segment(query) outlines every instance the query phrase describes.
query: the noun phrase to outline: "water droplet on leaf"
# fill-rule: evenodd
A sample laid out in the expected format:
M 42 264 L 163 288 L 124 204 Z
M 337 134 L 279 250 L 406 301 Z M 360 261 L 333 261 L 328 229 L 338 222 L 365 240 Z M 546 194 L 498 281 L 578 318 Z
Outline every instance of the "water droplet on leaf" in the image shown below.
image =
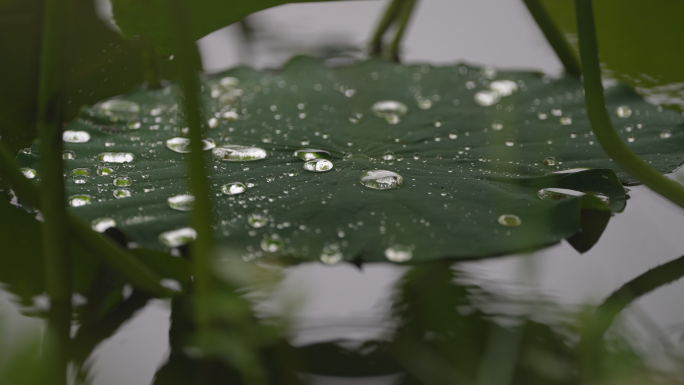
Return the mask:
M 385 170 L 371 170 L 363 174 L 360 180 L 362 185 L 374 189 L 381 190 L 385 190 L 398 188 L 403 185 L 403 177 L 396 172 Z
M 91 137 L 89 133 L 85 131 L 79 131 L 67 130 L 63 132 L 62 138 L 64 142 L 73 143 L 85 143 L 89 141 Z
M 413 253 L 413 246 L 408 246 L 396 244 L 386 248 L 384 253 L 386 258 L 390 261 L 398 263 L 406 262 L 412 259 Z
M 234 182 L 223 185 L 221 188 L 223 194 L 228 195 L 235 195 L 240 194 L 246 191 L 247 187 L 243 183 L 239 182 Z
M 192 194 L 182 194 L 171 197 L 167 199 L 167 203 L 169 207 L 175 210 L 182 211 L 190 211 L 193 209 L 195 198 Z
M 315 172 L 324 172 L 329 171 L 333 169 L 333 163 L 326 159 L 316 159 L 305 162 L 303 168 L 308 171 Z
M 498 223 L 503 226 L 510 227 L 516 227 L 521 225 L 522 223 L 521 219 L 516 215 L 510 214 L 504 214 L 500 216 L 499 216 L 497 220 Z
M 255 161 L 264 159 L 268 157 L 266 150 L 256 147 L 251 147 L 236 145 L 222 145 L 213 149 L 212 152 L 215 158 L 222 161 L 241 162 Z

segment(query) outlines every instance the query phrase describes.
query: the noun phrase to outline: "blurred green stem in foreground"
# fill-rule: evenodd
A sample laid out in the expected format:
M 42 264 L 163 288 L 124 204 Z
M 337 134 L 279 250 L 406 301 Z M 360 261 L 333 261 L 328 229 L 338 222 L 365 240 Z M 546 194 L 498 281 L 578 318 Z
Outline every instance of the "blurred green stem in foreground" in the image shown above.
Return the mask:
M 194 311 L 199 346 L 202 348 L 209 345 L 213 322 L 211 301 L 214 291 L 213 276 L 211 266 L 214 244 L 213 235 L 210 190 L 210 183 L 207 172 L 203 151 L 202 117 L 200 107 L 200 87 L 198 74 L 192 60 L 197 54 L 197 47 L 190 37 L 189 13 L 191 10 L 186 0 L 172 0 L 169 16 L 175 26 L 175 41 L 178 65 L 177 75 L 182 91 L 182 101 L 185 123 L 190 129 L 190 146 L 189 163 L 190 185 L 194 200 L 191 223 L 198 235 L 191 247 L 192 273 L 194 280 Z M 202 370 L 199 375 L 202 381 L 207 379 Z
M 566 73 L 577 76 L 581 76 L 582 72 L 581 65 L 578 56 L 565 38 L 562 32 L 552 18 L 550 14 L 540 0 L 523 0 L 529 11 L 564 67 Z
M 46 290 L 50 300 L 50 306 L 44 344 L 46 356 L 60 357 L 47 363 L 53 384 L 66 384 L 66 373 L 69 354 L 71 319 L 71 278 L 66 221 L 67 216 L 63 172 L 62 145 L 62 128 L 65 118 L 65 99 L 64 90 L 66 75 L 64 55 L 67 45 L 67 28 L 69 24 L 68 10 L 71 2 L 60 0 L 47 0 L 44 7 L 38 102 L 38 133 L 41 144 L 41 152 L 40 163 L 42 175 L 41 188 L 47 193 L 41 194 L 41 209 L 44 220 L 42 226 L 44 271 L 46 282 Z M 58 351 L 62 354 L 52 354 Z

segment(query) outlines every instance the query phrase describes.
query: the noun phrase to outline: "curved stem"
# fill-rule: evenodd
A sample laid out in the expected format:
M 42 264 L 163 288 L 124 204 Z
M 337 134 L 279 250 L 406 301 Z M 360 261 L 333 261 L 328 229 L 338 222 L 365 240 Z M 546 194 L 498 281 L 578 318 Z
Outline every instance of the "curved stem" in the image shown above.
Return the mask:
M 592 0 L 575 0 L 576 7 L 581 60 L 584 77 L 584 85 L 589 118 L 595 134 L 601 145 L 606 152 L 617 164 L 654 191 L 684 209 L 684 186 L 665 177 L 638 156 L 623 142 L 612 124 L 606 107 L 601 78 Z
M 207 173 L 203 150 L 202 133 L 202 123 L 199 94 L 200 89 L 198 75 L 193 65 L 193 59 L 197 54 L 197 48 L 195 44 L 189 37 L 188 12 L 187 0 L 174 0 L 171 6 L 171 17 L 176 27 L 175 41 L 178 52 L 179 72 L 179 79 L 183 92 L 183 105 L 186 123 L 190 129 L 190 147 L 191 151 L 189 157 L 190 184 L 195 200 L 191 220 L 193 226 L 197 233 L 197 240 L 192 244 L 191 253 L 195 288 L 196 312 L 197 321 L 200 337 L 205 336 L 210 326 L 210 297 L 212 293 L 212 285 L 211 260 L 213 245 L 213 236 L 210 191 L 210 182 Z
M 563 35 L 557 24 L 553 20 L 547 9 L 541 2 L 541 0 L 523 0 L 532 16 L 561 62 L 565 69 L 566 73 L 577 76 L 580 76 L 582 72 L 579 59 L 573 49 Z
M 684 277 L 684 256 L 679 258 L 652 269 L 626 283 L 604 300 L 602 304 L 597 307 L 582 336 L 580 343 L 582 355 L 584 362 L 583 366 L 584 376 L 589 379 L 596 378 L 600 374 L 602 361 L 600 356 L 605 333 L 613 323 L 616 317 L 630 304 L 642 296 L 658 288 L 678 280 Z
M 387 54 L 390 59 L 397 62 L 399 61 L 399 47 L 409 21 L 416 3 L 416 0 L 405 0 L 401 8 L 397 19 L 398 27 L 396 34 L 388 50 Z
M 381 55 L 383 46 L 382 38 L 396 18 L 402 5 L 406 0 L 392 0 L 385 11 L 385 12 L 377 27 L 370 44 L 371 50 L 371 55 Z
M 50 192 L 41 195 L 41 206 L 44 219 L 42 227 L 44 270 L 46 281 L 46 289 L 51 301 L 46 332 L 46 358 L 54 360 L 50 365 L 50 376 L 55 384 L 66 384 L 67 353 L 70 343 L 71 311 L 71 293 L 70 266 L 68 249 L 66 221 L 66 198 L 64 188 L 62 150 L 62 128 L 65 118 L 65 108 L 64 88 L 65 70 L 64 53 L 66 46 L 66 32 L 69 21 L 68 2 L 60 0 L 46 0 L 44 11 L 38 103 L 38 134 L 41 144 L 41 155 L 40 160 L 42 184 L 44 189 Z

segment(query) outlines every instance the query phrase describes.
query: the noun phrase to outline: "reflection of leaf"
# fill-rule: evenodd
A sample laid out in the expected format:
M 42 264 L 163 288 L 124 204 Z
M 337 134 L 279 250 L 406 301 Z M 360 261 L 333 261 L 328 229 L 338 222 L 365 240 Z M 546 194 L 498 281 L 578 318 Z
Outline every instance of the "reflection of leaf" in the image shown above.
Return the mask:
M 431 263 L 413 267 L 404 277 L 398 291 L 394 306 L 394 314 L 400 323 L 389 350 L 410 373 L 404 384 L 431 383 L 450 383 L 437 381 L 442 378 L 460 378 L 459 383 L 563 384 L 576 384 L 580 379 L 578 371 L 581 367 L 584 351 L 577 347 L 577 330 L 558 321 L 558 314 L 551 310 L 549 304 L 536 299 L 532 300 L 507 298 L 488 291 L 476 285 L 465 283 L 467 276 L 453 270 L 445 263 Z M 645 370 L 644 364 L 630 346 L 613 344 L 608 352 L 603 340 L 594 347 L 606 353 L 602 364 L 606 374 L 626 376 Z M 500 376 L 506 364 L 513 364 L 509 382 L 487 382 L 482 379 Z M 504 344 L 512 339 L 518 340 L 514 351 L 505 352 Z M 431 361 L 426 363 L 420 361 L 427 354 L 431 355 Z M 426 373 L 426 367 L 436 369 Z M 497 357 L 501 359 L 486 362 Z
M 641 0 L 605 0 L 594 3 L 601 60 L 606 65 L 605 70 L 637 87 L 644 87 L 647 93 L 668 93 L 674 91 L 671 95 L 676 95 L 676 91 L 681 91 L 684 77 L 680 64 L 683 58 L 682 51 L 678 49 L 684 36 L 684 31 L 675 27 L 679 22 L 679 17 L 684 11 L 684 3 L 677 1 L 663 2 L 654 7 Z M 574 0 L 542 0 L 554 19 L 565 32 L 575 34 L 577 27 L 574 9 Z M 675 89 L 668 90 L 661 87 L 648 91 L 652 87 L 667 85 L 676 82 Z M 681 93 L 679 99 L 681 104 Z
M 145 35 L 151 37 L 159 50 L 165 53 L 171 53 L 174 47 L 173 42 L 173 28 L 176 28 L 169 16 L 169 2 L 161 0 L 144 1 L 128 0 L 113 0 L 114 16 L 117 24 L 121 29 L 124 35 L 131 36 Z M 248 15 L 258 11 L 288 3 L 320 1 L 325 0 L 252 0 L 248 1 L 232 0 L 195 0 L 187 2 L 190 31 L 189 39 L 196 40 L 214 31 L 238 21 Z
M 240 68 L 228 73 L 240 79 L 243 96 L 230 87 L 222 88 L 218 79 L 206 80 L 203 98 L 209 126 L 219 126 L 206 134 L 224 144 L 265 147 L 269 158 L 247 163 L 217 161 L 207 150 L 215 205 L 215 228 L 220 241 L 243 250 L 248 258 L 270 251 L 318 260 L 323 249 L 334 255 L 338 247 L 346 259 L 384 260 L 386 248 L 402 244 L 415 260 L 483 257 L 539 248 L 573 235 L 578 228 L 583 199 L 541 200 L 537 195 L 541 188 L 555 187 L 605 195 L 613 212 L 624 208 L 624 192 L 614 172 L 605 169 L 615 167 L 594 139 L 587 118 L 579 80 L 567 77 L 552 81 L 534 73 L 506 72 L 495 77 L 516 84 L 520 91 L 487 108 L 476 103 L 473 96 L 492 85 L 492 71 L 463 66 L 436 68 L 424 66 L 401 66 L 376 60 L 345 68 L 327 69 L 312 59 L 301 57 L 293 60 L 280 75 Z M 89 168 L 91 175 L 83 185 L 69 177 L 68 195 L 85 194 L 94 197 L 94 204 L 73 209 L 87 220 L 110 216 L 130 239 L 147 248 L 160 248 L 158 237 L 160 233 L 188 226 L 188 213 L 170 209 L 167 198 L 188 192 L 185 156 L 164 147 L 165 140 L 182 135 L 175 99 L 176 87 L 156 91 L 139 91 L 126 97 L 142 106 L 140 129 L 130 129 L 124 120 L 112 121 L 98 110 L 86 110 L 82 119 L 72 122 L 67 129 L 89 131 L 91 139 L 86 143 L 65 143 L 76 159 L 66 161 L 69 176 L 76 168 Z M 624 85 L 607 90 L 610 111 L 627 104 L 632 115 L 615 119 L 634 150 L 663 173 L 675 169 L 684 135 L 681 115 L 646 104 Z M 334 171 L 313 173 L 302 170 L 303 162 L 292 154 L 303 142 L 333 154 Z M 359 180 L 364 171 L 377 168 L 395 171 L 403 176 L 403 188 L 381 191 L 363 187 Z M 371 107 L 376 101 L 394 99 L 407 103 L 409 112 L 395 126 L 373 115 Z M 130 152 L 135 158 L 132 163 L 116 164 L 112 175 L 97 176 L 98 154 L 114 151 Z M 230 182 L 246 182 L 253 177 L 259 185 L 240 195 L 222 196 L 221 186 Z M 129 197 L 115 200 L 113 176 L 130 177 Z M 32 154 L 19 154 L 19 162 L 36 169 L 40 148 L 36 145 Z M 518 215 L 523 224 L 505 228 L 496 221 L 504 214 Z M 548 174 L 574 166 L 604 168 L 572 173 Z M 263 220 L 251 227 L 249 216 L 259 214 Z M 617 176 L 627 182 L 633 182 L 626 173 L 616 168 Z M 661 140 L 660 133 L 667 128 L 671 137 Z M 217 100 L 229 101 L 231 106 L 220 106 Z

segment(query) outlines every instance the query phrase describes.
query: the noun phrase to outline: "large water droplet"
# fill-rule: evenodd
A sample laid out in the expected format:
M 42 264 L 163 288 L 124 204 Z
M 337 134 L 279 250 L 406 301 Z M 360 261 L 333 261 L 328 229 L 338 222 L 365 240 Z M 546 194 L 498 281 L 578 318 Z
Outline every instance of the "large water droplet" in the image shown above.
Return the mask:
M 556 165 L 556 161 L 555 157 L 548 157 L 543 160 L 543 163 L 548 166 L 554 166 Z
M 386 258 L 391 261 L 399 263 L 402 262 L 406 262 L 412 259 L 414 247 L 403 245 L 397 244 L 386 248 L 384 253 Z
M 505 144 L 506 146 L 511 147 L 515 145 L 515 140 L 512 138 L 508 138 L 507 140 L 506 138 Z
M 97 107 L 102 113 L 108 116 L 114 120 L 124 119 L 125 120 L 133 118 L 140 114 L 140 106 L 136 103 L 132 101 L 119 99 L 113 99 L 100 103 Z
M 659 137 L 662 139 L 666 139 L 671 137 L 672 135 L 670 130 L 666 129 L 665 129 L 660 132 Z
M 246 162 L 260 160 L 267 158 L 268 154 L 264 149 L 256 147 L 250 147 L 238 145 L 222 145 L 213 149 L 212 153 L 216 159 L 224 161 L 241 162 Z
M 396 172 L 385 170 L 371 170 L 361 175 L 361 184 L 367 187 L 380 190 L 387 190 L 401 187 L 403 184 L 403 177 Z
M 632 111 L 630 107 L 625 105 L 623 105 L 616 108 L 615 113 L 618 117 L 623 118 L 628 118 L 632 115 Z
M 484 90 L 476 93 L 474 99 L 476 103 L 482 106 L 492 106 L 500 101 L 500 96 L 498 92 L 492 91 L 488 91 Z
M 93 230 L 99 233 L 104 233 L 107 229 L 111 228 L 116 227 L 116 222 L 113 218 L 100 218 L 96 219 L 91 222 L 91 226 Z
M 503 97 L 508 96 L 514 93 L 518 90 L 518 85 L 514 81 L 508 80 L 498 80 L 491 82 L 489 86 L 490 90 L 494 91 Z
M 504 127 L 504 125 L 502 121 L 500 120 L 496 120 L 492 122 L 491 128 L 496 131 L 502 130 Z
M 249 178 L 251 179 L 247 179 L 245 183 L 247 188 L 252 188 L 257 186 L 257 180 L 254 178 Z
M 188 227 L 179 229 L 166 232 L 160 234 L 158 239 L 160 243 L 168 247 L 178 247 L 186 244 L 193 241 L 197 238 L 197 233 L 193 228 Z
M 559 121 L 561 125 L 571 125 L 572 123 L 572 118 L 567 116 L 559 118 Z
M 243 183 L 239 182 L 234 182 L 223 185 L 221 188 L 224 195 L 235 195 L 240 194 L 246 191 L 247 187 Z
M 182 211 L 190 211 L 193 209 L 195 198 L 192 194 L 182 194 L 171 197 L 167 199 L 167 203 L 169 207 L 175 210 Z
M 28 179 L 34 179 L 37 175 L 37 173 L 35 169 L 24 167 L 25 168 L 20 168 L 20 170 L 24 176 L 25 177 Z
M 85 131 L 79 131 L 67 130 L 63 132 L 62 138 L 64 142 L 73 143 L 85 143 L 89 141 L 91 137 L 89 133 Z
M 113 196 L 118 199 L 131 197 L 132 196 L 132 192 L 128 189 L 124 188 L 120 189 L 117 189 L 113 191 Z
M 71 207 L 78 207 L 88 205 L 92 203 L 93 203 L 93 199 L 91 196 L 87 195 L 75 195 L 70 197 L 69 196 L 68 202 Z
M 250 214 L 248 218 L 248 224 L 254 228 L 261 228 L 267 225 L 269 221 L 269 220 L 265 215 L 261 214 Z
M 331 159 L 332 157 L 330 153 L 326 151 L 322 150 L 314 149 L 301 149 L 294 152 L 294 155 L 306 161 L 310 160 L 319 159 Z
M 324 172 L 329 171 L 333 169 L 333 163 L 326 159 L 316 159 L 305 162 L 303 168 L 308 171 L 315 172 Z
M 516 227 L 521 225 L 522 223 L 521 219 L 516 215 L 510 214 L 504 214 L 500 216 L 499 216 L 497 220 L 498 223 L 503 226 L 512 227 Z
M 98 160 L 103 162 L 114 163 L 129 163 L 134 161 L 135 157 L 132 153 L 122 152 L 106 152 L 98 155 Z
M 167 140 L 165 145 L 171 150 L 180 153 L 190 153 L 190 139 L 182 137 L 175 137 Z M 212 139 L 203 139 L 203 151 L 209 150 L 215 148 L 217 143 Z
M 451 130 L 449 134 L 449 138 L 453 140 L 453 139 L 457 139 L 458 137 L 458 131 L 456 130 Z

